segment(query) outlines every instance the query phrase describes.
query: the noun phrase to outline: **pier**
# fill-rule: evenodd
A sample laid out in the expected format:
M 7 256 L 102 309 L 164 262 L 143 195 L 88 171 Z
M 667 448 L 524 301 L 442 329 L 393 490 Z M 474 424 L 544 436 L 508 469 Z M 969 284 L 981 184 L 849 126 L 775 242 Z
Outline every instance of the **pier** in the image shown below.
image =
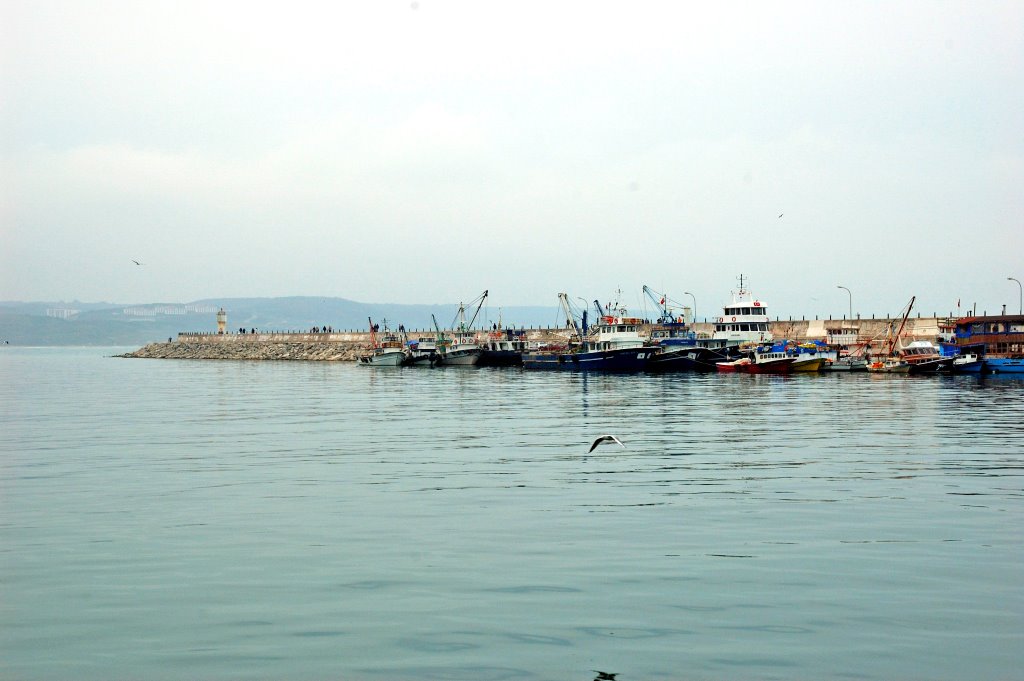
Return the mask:
M 260 332 L 256 333 L 180 332 L 176 339 L 154 343 L 122 356 L 138 358 L 180 359 L 272 360 L 330 361 L 355 361 L 370 345 L 370 331 L 333 331 L 329 333 L 270 331 Z M 883 335 L 893 318 L 871 319 L 775 320 L 770 322 L 770 330 L 776 339 L 786 338 L 799 342 L 836 338 L 835 331 L 851 331 L 843 337 L 843 344 L 850 345 Z M 934 340 L 940 333 L 940 327 L 949 324 L 947 317 L 918 317 L 908 319 L 906 334 L 913 338 Z M 524 328 L 528 341 L 542 343 L 565 343 L 573 333 L 570 328 Z M 691 329 L 700 337 L 712 337 L 715 324 L 710 322 L 691 323 Z M 410 338 L 435 336 L 434 329 L 406 330 Z M 652 323 L 640 326 L 641 335 L 650 336 Z M 452 330 L 444 330 L 445 334 L 451 335 Z

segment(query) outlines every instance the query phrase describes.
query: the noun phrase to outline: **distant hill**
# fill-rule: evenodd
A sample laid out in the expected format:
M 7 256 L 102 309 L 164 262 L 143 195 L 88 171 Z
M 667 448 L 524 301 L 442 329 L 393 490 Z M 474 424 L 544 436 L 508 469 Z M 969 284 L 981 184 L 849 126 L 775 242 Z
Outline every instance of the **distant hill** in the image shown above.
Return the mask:
M 437 305 L 369 304 L 338 298 L 307 297 L 285 297 L 281 298 L 238 298 L 208 299 L 183 303 L 155 303 L 139 305 L 118 305 L 113 303 L 49 302 L 0 302 L 0 345 L 5 341 L 13 345 L 139 345 L 175 337 L 182 331 L 216 331 L 216 311 L 222 306 L 228 314 L 228 330 L 256 328 L 265 331 L 304 331 L 316 326 L 329 326 L 336 330 L 362 330 L 367 328 L 368 318 L 379 324 L 386 321 L 393 328 L 402 323 L 408 330 L 433 328 L 432 313 L 442 327 L 449 328 L 457 314 L 458 304 Z M 500 320 L 506 326 L 559 326 L 564 323 L 555 304 L 548 307 L 483 307 L 474 327 L 485 328 Z M 467 319 L 474 313 L 467 309 Z

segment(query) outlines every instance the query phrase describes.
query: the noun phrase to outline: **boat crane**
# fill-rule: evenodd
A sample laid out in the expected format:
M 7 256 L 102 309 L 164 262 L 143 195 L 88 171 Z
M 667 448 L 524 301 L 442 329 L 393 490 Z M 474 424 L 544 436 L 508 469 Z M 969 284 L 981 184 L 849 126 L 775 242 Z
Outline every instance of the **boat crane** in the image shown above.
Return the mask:
M 657 322 L 662 324 L 678 322 L 676 318 L 672 313 L 669 304 L 679 307 L 683 310 L 683 322 L 688 321 L 687 307 L 677 301 L 671 300 L 666 293 L 659 293 L 644 284 L 643 291 L 647 296 L 658 308 L 660 315 Z
M 465 306 L 460 302 L 459 310 L 452 322 L 452 328 L 463 332 L 471 329 L 482 307 L 488 296 L 488 292 L 486 289 L 481 295 L 471 301 L 469 305 L 478 304 L 468 326 L 465 321 Z M 455 325 L 458 320 L 458 326 Z
M 586 334 L 586 329 L 587 325 L 586 320 L 587 312 L 584 308 L 582 312 L 582 330 L 580 325 L 577 321 L 576 315 L 573 311 L 571 302 L 569 301 L 568 294 L 563 292 L 558 294 L 559 301 L 567 322 L 571 325 L 581 342 Z
M 914 303 L 917 296 L 912 296 L 909 302 L 902 311 L 902 319 L 898 330 L 895 335 L 891 335 L 887 340 L 889 341 L 888 354 L 892 357 L 897 343 L 904 329 Z M 892 328 L 890 323 L 890 330 Z
M 448 342 L 436 319 L 436 316 L 432 313 L 431 315 L 436 332 L 437 344 L 439 347 L 442 346 Z

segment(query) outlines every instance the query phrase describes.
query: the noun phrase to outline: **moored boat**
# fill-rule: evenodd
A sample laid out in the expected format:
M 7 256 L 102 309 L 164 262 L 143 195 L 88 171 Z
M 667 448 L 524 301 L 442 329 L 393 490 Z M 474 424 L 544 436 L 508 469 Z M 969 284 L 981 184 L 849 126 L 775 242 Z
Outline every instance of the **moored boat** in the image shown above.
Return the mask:
M 984 372 L 985 362 L 984 356 L 974 352 L 967 352 L 954 356 L 951 367 L 952 373 L 976 374 L 980 374 Z
M 477 342 L 481 349 L 480 366 L 517 366 L 522 365 L 527 343 L 525 332 L 512 329 L 502 329 L 499 322 L 493 330 L 479 336 Z
M 931 342 L 926 340 L 915 340 L 900 347 L 898 351 L 899 357 L 909 364 L 908 373 L 915 374 L 937 373 L 949 369 L 953 362 L 953 356 L 943 356 L 939 348 Z
M 973 316 L 958 319 L 955 328 L 956 343 L 961 352 L 972 351 L 984 358 L 983 365 L 980 369 L 985 373 L 995 373 L 1024 374 L 1024 315 L 1012 315 Z
M 641 319 L 627 316 L 625 308 L 616 303 L 607 305 L 598 321 L 584 339 L 578 351 L 564 354 L 562 364 L 573 369 L 607 371 L 641 371 L 647 368 L 649 361 L 658 349 L 647 344 L 639 334 Z
M 781 374 L 792 372 L 796 358 L 786 352 L 780 352 L 770 348 L 757 348 L 750 355 L 751 362 L 743 366 L 740 370 L 747 373 L 762 374 L 766 373 Z
M 474 366 L 478 364 L 482 355 L 482 349 L 477 342 L 476 333 L 472 331 L 472 327 L 488 294 L 486 290 L 469 304 L 476 302 L 477 306 L 470 321 L 466 322 L 465 313 L 465 305 L 460 303 L 456 318 L 457 322 L 453 322 L 454 331 L 450 340 L 444 337 L 434 317 L 435 328 L 438 333 L 434 366 Z
M 651 326 L 649 344 L 655 347 L 658 351 L 649 359 L 648 370 L 661 372 L 676 371 L 717 371 L 717 362 L 725 362 L 738 359 L 738 345 L 729 346 L 724 339 L 699 338 L 690 328 L 691 309 L 668 298 L 667 294 L 655 292 L 646 285 L 642 289 L 649 299 L 658 305 L 659 315 L 656 323 Z M 680 308 L 681 315 L 676 313 L 675 308 Z
M 378 338 L 377 333 L 380 329 L 379 325 L 375 325 L 370 318 L 369 323 L 370 327 L 371 349 L 370 353 L 359 357 L 359 363 L 363 365 L 382 366 L 401 366 L 407 361 L 409 354 L 405 347 L 403 338 L 387 329 L 387 320 L 384 320 L 384 326 L 383 335 Z
M 738 345 L 746 343 L 757 343 L 770 342 L 774 339 L 770 329 L 770 321 L 768 316 L 766 303 L 757 299 L 745 288 L 744 275 L 739 276 L 739 290 L 733 292 L 731 302 L 723 307 L 723 315 L 717 318 L 713 338 L 725 340 L 731 345 Z

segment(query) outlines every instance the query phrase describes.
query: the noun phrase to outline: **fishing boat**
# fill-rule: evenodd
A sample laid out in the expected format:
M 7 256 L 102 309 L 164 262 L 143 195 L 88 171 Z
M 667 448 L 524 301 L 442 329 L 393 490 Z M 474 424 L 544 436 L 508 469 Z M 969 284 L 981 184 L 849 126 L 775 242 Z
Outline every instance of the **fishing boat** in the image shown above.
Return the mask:
M 451 339 L 445 338 L 437 323 L 436 318 L 431 315 L 439 338 L 435 344 L 436 350 L 434 366 L 474 366 L 478 364 L 482 354 L 482 348 L 477 344 L 476 332 L 472 331 L 472 327 L 488 294 L 486 290 L 469 304 L 478 303 L 471 320 L 467 323 L 465 315 L 465 305 L 461 302 L 455 319 L 452 324 L 453 330 Z
M 643 290 L 650 300 L 658 306 L 659 316 L 655 324 L 651 326 L 649 344 L 658 349 L 650 359 L 648 369 L 652 371 L 717 371 L 716 363 L 737 360 L 738 352 L 736 345 L 729 346 L 724 339 L 699 338 L 689 327 L 692 312 L 690 308 L 672 300 L 664 293 L 659 293 L 644 285 Z
M 499 318 L 490 331 L 478 335 L 477 342 L 482 351 L 479 366 L 522 366 L 523 353 L 527 350 L 527 335 L 523 329 L 504 328 L 499 309 Z
M 956 343 L 962 352 L 974 352 L 984 359 L 983 366 L 979 368 L 985 373 L 993 373 L 1024 374 L 1024 315 L 994 315 L 990 316 L 974 316 L 958 319 L 955 328 Z
M 387 325 L 387 320 L 384 320 L 383 334 L 378 338 L 377 333 L 380 327 L 372 322 L 372 318 L 369 318 L 371 349 L 370 353 L 359 357 L 359 361 L 361 365 L 384 366 L 400 366 L 404 364 L 409 356 L 402 338 L 398 335 L 388 330 Z
M 413 340 L 407 341 L 407 347 L 409 351 L 407 360 L 405 366 L 431 366 L 436 358 L 436 345 L 437 341 L 436 337 L 422 336 Z
M 776 374 L 792 373 L 796 357 L 784 351 L 780 352 L 772 348 L 757 348 L 750 355 L 750 363 L 742 366 L 741 371 L 746 373 L 761 374 L 771 373 Z
M 848 355 L 834 360 L 825 367 L 829 371 L 852 372 L 867 371 L 867 360 L 861 356 Z
M 954 356 L 950 368 L 953 373 L 974 374 L 980 374 L 984 372 L 985 362 L 985 358 L 983 354 L 968 351 Z
M 614 371 L 640 371 L 647 368 L 649 361 L 657 349 L 647 344 L 639 334 L 639 327 L 643 323 L 643 319 L 627 316 L 627 309 L 617 302 L 608 304 L 603 309 L 596 299 L 594 305 L 599 314 L 598 320 L 590 329 L 583 332 L 583 341 L 575 351 L 563 355 L 561 362 L 567 368 L 583 370 Z M 563 304 L 567 304 L 567 295 L 562 293 Z
M 717 318 L 713 338 L 725 340 L 730 345 L 771 342 L 773 338 L 770 328 L 770 322 L 767 311 L 766 303 L 755 298 L 746 287 L 742 273 L 739 277 L 739 290 L 732 293 L 732 301 L 723 307 L 723 315 Z
M 909 302 L 902 311 L 899 327 L 895 329 L 895 319 L 888 324 L 882 355 L 873 357 L 866 367 L 869 372 L 880 373 L 908 373 L 911 365 L 895 351 L 899 342 L 914 303 L 917 297 L 913 295 Z

